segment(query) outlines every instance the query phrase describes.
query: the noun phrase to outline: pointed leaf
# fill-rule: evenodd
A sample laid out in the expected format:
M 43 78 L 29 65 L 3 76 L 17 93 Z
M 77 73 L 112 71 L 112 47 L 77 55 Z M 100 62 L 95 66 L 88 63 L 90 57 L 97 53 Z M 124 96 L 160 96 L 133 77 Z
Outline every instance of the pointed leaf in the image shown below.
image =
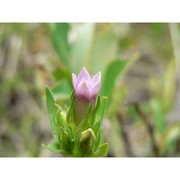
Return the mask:
M 106 106 L 106 105 L 108 98 L 104 96 L 101 98 L 100 105 L 99 104 L 100 108 L 97 115 L 96 122 L 100 122 L 101 125 L 103 119 L 104 113 Z
M 137 55 L 133 57 L 129 60 L 123 60 L 117 59 L 111 62 L 107 67 L 105 71 L 105 75 L 104 76 L 101 90 L 101 94 L 109 97 L 110 101 L 111 100 L 113 89 L 115 85 L 115 83 L 118 77 L 123 75 L 131 64 L 136 60 L 138 56 Z
M 57 100 L 62 100 L 66 99 L 69 100 L 70 92 L 71 94 L 72 89 L 69 84 L 66 80 L 64 80 L 59 83 L 58 84 L 58 85 L 53 88 L 52 91 L 54 95 Z
M 94 127 L 93 130 L 95 134 L 95 136 L 100 128 L 100 124 L 101 126 L 100 122 L 97 122 Z
M 82 130 L 84 130 L 88 128 L 89 126 L 89 121 L 92 111 L 92 105 L 90 102 L 87 112 L 83 121 Z
M 94 111 L 92 113 L 90 120 L 90 127 L 92 128 L 94 126 L 96 117 L 100 108 L 100 100 L 101 102 L 100 97 L 99 95 L 98 97 Z
M 67 113 L 67 119 L 66 117 L 67 124 L 74 122 L 74 112 L 75 114 L 74 110 L 75 98 L 75 91 L 73 91 L 70 98 L 70 103 Z
M 94 151 L 96 151 L 101 143 L 101 139 L 102 135 L 101 133 L 102 133 L 99 128 L 99 132 L 98 130 L 95 135 L 96 135 L 96 141 L 94 147 Z
M 56 51 L 60 58 L 60 59 L 67 69 L 70 69 L 69 56 L 70 51 L 70 47 L 68 41 L 68 33 L 70 28 L 69 24 L 65 23 L 52 23 L 51 22 L 50 27 L 52 31 L 52 39 L 53 45 Z
M 60 147 L 57 141 L 54 141 L 54 142 L 46 146 L 47 145 L 42 144 L 43 147 L 49 150 L 54 152 L 59 153 L 65 156 L 69 156 L 69 153 L 62 149 L 60 149 Z
M 44 147 L 50 150 L 50 151 L 57 152 L 59 153 L 60 147 L 60 145 L 58 141 L 53 141 L 52 143 L 46 146 L 47 145 L 42 144 L 43 146 Z
M 83 23 L 85 24 L 80 24 L 78 28 L 78 35 L 76 40 L 72 46 L 71 53 L 71 61 L 72 67 L 74 72 L 79 72 L 83 65 L 89 67 L 90 62 L 91 58 L 90 56 L 92 49 L 92 42 L 95 29 L 95 24 L 93 23 Z
M 47 86 L 46 88 L 46 101 L 48 113 L 48 115 L 50 122 L 51 127 L 54 137 L 56 134 L 56 128 L 55 124 L 53 120 L 53 115 L 55 111 L 55 100 L 52 92 Z
M 108 143 L 103 143 L 105 144 L 100 145 L 98 150 L 95 154 L 96 157 L 105 157 L 107 155 L 108 151 L 108 145 L 109 147 Z
M 162 109 L 160 102 L 154 99 L 154 100 L 151 101 L 150 105 L 153 113 L 152 113 L 154 117 L 154 124 L 156 129 L 159 130 L 160 133 L 163 133 L 164 132 L 166 128 L 165 117 L 163 112 Z

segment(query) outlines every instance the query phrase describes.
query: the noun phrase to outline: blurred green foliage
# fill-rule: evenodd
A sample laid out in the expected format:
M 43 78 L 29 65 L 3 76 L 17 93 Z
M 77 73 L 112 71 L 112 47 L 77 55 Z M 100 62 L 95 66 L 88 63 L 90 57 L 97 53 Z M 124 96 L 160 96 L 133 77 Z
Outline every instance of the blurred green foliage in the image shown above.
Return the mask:
M 105 118 L 103 122 L 104 135 L 109 144 L 109 156 L 180 156 L 180 121 L 178 112 L 180 101 L 178 94 L 180 90 L 178 80 L 180 76 L 179 69 L 176 67 L 180 60 L 176 54 L 179 47 L 178 42 L 174 42 L 180 35 L 179 23 L 172 27 L 166 23 L 135 24 L 125 23 L 51 23 L 47 24 L 23 23 L 13 23 L 9 24 L 0 24 L 0 156 L 59 156 L 44 149 L 41 144 L 48 144 L 52 137 L 47 111 L 45 104 L 45 87 L 50 86 L 55 97 L 55 101 L 62 106 L 69 102 L 69 97 L 72 91 L 71 72 L 78 73 L 83 65 L 93 74 L 102 70 L 102 83 L 101 94 L 109 96 L 108 110 L 105 113 Z M 145 116 L 137 112 L 136 105 L 138 105 Z M 151 128 L 153 129 L 153 136 L 149 133 Z

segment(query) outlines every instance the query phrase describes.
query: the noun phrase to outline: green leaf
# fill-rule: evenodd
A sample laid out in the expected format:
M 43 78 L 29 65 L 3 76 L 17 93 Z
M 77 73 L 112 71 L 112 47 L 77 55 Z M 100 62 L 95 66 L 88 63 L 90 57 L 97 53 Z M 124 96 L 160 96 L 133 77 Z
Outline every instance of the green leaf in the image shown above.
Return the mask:
M 62 140 L 61 138 L 62 145 L 62 149 L 66 150 L 68 152 L 72 151 L 71 150 L 71 141 L 70 137 L 68 133 L 65 129 L 62 129 Z
M 90 62 L 88 67 L 91 67 L 92 73 L 93 74 L 101 70 L 102 73 L 104 73 L 104 71 L 107 66 L 115 55 L 119 54 L 119 49 L 118 51 L 120 36 L 115 33 L 115 29 L 113 24 L 109 23 L 105 24 L 98 24 L 97 22 L 96 26 L 96 30 L 94 34 L 93 43 L 93 47 L 91 55 L 92 58 L 91 65 Z
M 176 65 L 174 61 L 170 61 L 168 64 L 167 69 L 164 75 L 164 80 L 162 89 L 161 93 L 162 101 L 162 105 L 164 112 L 169 112 L 171 109 L 173 105 L 176 92 L 176 73 L 175 68 L 176 70 Z
M 70 57 L 70 47 L 68 41 L 68 33 L 70 28 L 69 24 L 65 23 L 52 23 L 51 22 L 50 27 L 52 31 L 52 39 L 53 45 L 56 51 L 60 58 L 60 59 L 65 66 L 66 68 L 70 70 L 69 55 Z
M 42 144 L 43 147 L 51 151 L 62 154 L 65 156 L 69 156 L 69 153 L 62 149 L 60 149 L 60 146 L 58 141 L 55 141 L 50 144 L 46 146 L 47 145 Z
M 152 113 L 154 117 L 153 120 L 154 118 L 154 123 L 155 127 L 159 130 L 160 133 L 163 133 L 165 130 L 166 126 L 165 121 L 165 117 L 161 107 L 161 104 L 157 101 L 154 99 L 150 104 L 151 108 L 153 112 L 154 113 Z
M 51 151 L 56 152 L 58 152 L 59 154 L 60 149 L 60 145 L 58 141 L 53 141 L 52 143 L 46 146 L 46 145 L 43 144 L 41 145 Z
M 93 130 L 95 134 L 96 135 L 101 126 L 100 122 L 96 122 L 96 123 L 93 128 Z
M 130 60 L 123 60 L 117 59 L 111 62 L 107 67 L 105 71 L 105 75 L 104 76 L 102 85 L 101 94 L 109 97 L 110 100 L 112 97 L 113 87 L 114 89 L 115 83 L 116 81 L 119 76 L 122 77 L 127 70 L 130 65 L 137 59 L 138 55 L 139 54 L 135 54 Z
M 116 114 L 119 110 L 120 105 L 124 102 L 126 97 L 127 91 L 127 86 L 123 84 L 120 86 L 117 87 L 119 88 L 114 88 L 113 92 L 111 98 L 112 96 L 111 102 L 112 102 L 114 103 L 110 103 L 108 107 L 108 110 L 106 114 L 107 117 L 110 117 L 110 119 L 114 116 L 116 116 Z M 130 113 L 130 114 L 133 118 L 134 120 L 134 113 Z M 136 111 L 135 114 L 137 114 Z
M 87 111 L 83 121 L 82 122 L 82 130 L 84 130 L 88 128 L 89 126 L 89 121 L 91 116 L 92 110 L 92 103 L 90 103 Z M 80 125 L 81 125 L 81 124 L 80 123 Z
M 54 68 L 53 75 L 57 81 L 64 80 L 66 79 L 70 87 L 71 85 L 72 87 L 72 81 L 71 72 L 66 69 L 66 68 L 62 66 L 58 66 L 58 68 L 57 66 L 55 70 Z
M 166 133 L 163 134 L 160 140 L 159 145 L 161 152 L 164 153 L 164 152 L 172 154 L 171 153 L 173 152 L 174 153 L 176 146 L 176 145 L 178 142 L 180 135 L 180 126 L 178 122 L 177 124 L 176 124 L 172 126 L 167 129 Z
M 96 157 L 105 157 L 107 155 L 108 151 L 108 143 L 103 143 L 105 144 L 100 145 L 98 150 L 95 154 Z
M 85 24 L 80 24 L 78 28 L 78 36 L 76 40 L 72 46 L 71 57 L 71 62 L 73 70 L 73 72 L 77 73 L 78 72 L 81 70 L 82 66 L 90 67 L 89 66 L 89 64 L 91 59 L 90 55 L 92 50 L 92 41 L 94 33 L 95 28 L 95 24 L 91 23 L 83 23 Z
M 101 98 L 100 105 L 99 104 L 100 108 L 98 112 L 97 117 L 95 121 L 96 122 L 100 122 L 101 125 L 103 119 L 104 113 L 106 107 L 106 103 L 108 99 L 108 98 L 104 96 Z
M 56 128 L 55 124 L 53 120 L 53 115 L 55 111 L 55 100 L 52 92 L 47 86 L 46 88 L 46 101 L 48 113 L 48 115 L 50 122 L 51 127 L 54 137 L 56 134 Z
M 74 118 L 75 114 L 74 116 L 75 111 L 74 113 L 74 108 L 75 104 L 74 106 L 75 102 L 75 92 L 73 89 L 73 93 L 72 91 L 70 99 L 70 104 L 68 109 L 67 112 L 67 118 L 66 119 L 68 124 L 71 123 L 75 122 L 74 121 Z
M 57 86 L 56 86 L 52 89 L 53 95 L 54 93 L 55 98 L 62 100 L 67 99 L 69 99 L 69 97 L 71 93 L 72 89 L 69 84 L 66 80 L 61 81 Z
M 94 123 L 93 128 L 92 128 L 94 132 L 96 137 L 97 137 L 96 142 L 94 148 L 96 150 L 101 142 L 102 140 L 102 135 L 103 137 L 102 133 L 101 126 L 103 118 L 106 105 L 107 99 L 107 97 L 103 97 L 100 99 L 99 108 L 99 109 L 96 115 L 96 119 L 94 119 Z
M 90 119 L 90 127 L 92 128 L 94 126 L 96 117 L 98 113 L 98 111 L 100 108 L 100 103 L 101 99 L 100 96 L 98 96 L 96 104 L 94 111 L 93 111 L 91 116 Z
M 95 151 L 96 151 L 101 143 L 102 137 L 102 132 L 100 128 L 99 128 L 95 135 L 96 136 L 96 140 L 93 148 L 94 150 Z

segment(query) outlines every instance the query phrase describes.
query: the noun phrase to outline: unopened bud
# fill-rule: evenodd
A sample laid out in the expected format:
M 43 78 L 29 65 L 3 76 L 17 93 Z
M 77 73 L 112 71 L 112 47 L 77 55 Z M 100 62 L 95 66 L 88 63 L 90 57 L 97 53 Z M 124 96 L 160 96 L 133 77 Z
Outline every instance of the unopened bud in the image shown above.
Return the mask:
M 72 74 L 72 79 L 73 85 L 76 95 L 76 97 L 81 98 L 79 99 L 83 98 L 89 101 L 95 97 L 96 97 L 99 92 L 101 85 L 101 72 L 99 72 L 96 74 L 91 78 L 91 77 L 85 67 L 83 67 L 78 76 L 78 77 L 74 74 Z
M 64 122 L 66 122 L 66 114 L 64 112 L 60 112 L 61 117 Z
M 85 67 L 84 66 L 77 77 L 75 74 L 72 74 L 72 81 L 75 93 L 76 98 L 75 101 L 75 124 L 78 125 L 80 124 L 85 116 L 90 103 L 95 104 L 97 95 L 98 95 L 101 85 L 101 72 L 99 72 L 95 75 L 92 78 L 89 74 Z
M 90 128 L 86 130 L 81 133 L 80 140 L 80 145 L 83 152 L 86 153 L 91 150 L 92 147 L 94 143 L 96 138 L 94 133 L 92 129 Z

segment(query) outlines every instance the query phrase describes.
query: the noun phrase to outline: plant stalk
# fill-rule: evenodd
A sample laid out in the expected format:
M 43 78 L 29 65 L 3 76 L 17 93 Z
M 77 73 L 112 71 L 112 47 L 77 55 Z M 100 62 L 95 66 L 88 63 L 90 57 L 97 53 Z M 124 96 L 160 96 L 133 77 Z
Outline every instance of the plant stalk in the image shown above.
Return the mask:
M 148 132 L 151 139 L 152 148 L 155 155 L 158 157 L 160 156 L 159 150 L 156 142 L 154 132 L 154 128 L 152 123 L 149 119 L 147 115 L 145 113 L 141 108 L 139 105 L 140 104 L 135 103 L 137 104 L 134 104 L 134 106 L 137 112 L 144 122 L 146 126 Z

